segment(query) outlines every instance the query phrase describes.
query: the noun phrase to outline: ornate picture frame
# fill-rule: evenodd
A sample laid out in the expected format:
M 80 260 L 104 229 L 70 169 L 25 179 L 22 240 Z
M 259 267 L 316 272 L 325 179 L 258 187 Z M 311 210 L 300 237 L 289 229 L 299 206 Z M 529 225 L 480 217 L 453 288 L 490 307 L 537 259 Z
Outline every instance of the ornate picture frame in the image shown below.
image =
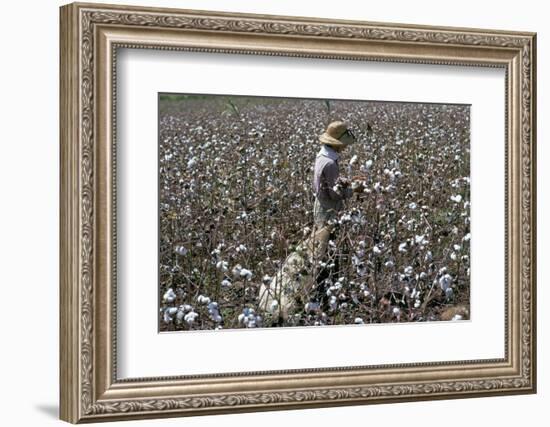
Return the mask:
M 60 159 L 60 418 L 75 423 L 266 410 L 274 410 L 525 393 L 536 393 L 536 37 L 535 33 L 330 20 L 322 19 L 76 3 L 60 8 Z M 498 67 L 505 70 L 505 183 L 506 187 L 505 236 L 505 357 L 500 359 L 301 369 L 288 371 L 227 373 L 193 376 L 117 379 L 116 291 L 117 241 L 116 229 L 116 61 L 119 48 L 184 51 L 404 63 Z

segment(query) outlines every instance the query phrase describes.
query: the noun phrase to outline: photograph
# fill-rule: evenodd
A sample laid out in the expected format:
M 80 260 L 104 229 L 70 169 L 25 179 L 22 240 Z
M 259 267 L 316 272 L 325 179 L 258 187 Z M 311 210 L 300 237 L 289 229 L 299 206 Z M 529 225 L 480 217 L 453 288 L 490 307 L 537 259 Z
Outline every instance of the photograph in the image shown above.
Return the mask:
M 373 100 L 317 99 L 178 93 L 158 93 L 158 122 L 159 332 L 309 326 L 362 325 L 401 322 L 466 321 L 470 316 L 470 105 Z

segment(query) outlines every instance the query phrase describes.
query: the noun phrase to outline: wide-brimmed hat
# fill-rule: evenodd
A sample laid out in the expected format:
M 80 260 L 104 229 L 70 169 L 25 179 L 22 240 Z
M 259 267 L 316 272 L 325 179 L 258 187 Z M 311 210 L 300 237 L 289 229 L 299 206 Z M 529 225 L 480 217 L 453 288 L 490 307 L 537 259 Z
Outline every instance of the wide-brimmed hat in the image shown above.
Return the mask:
M 347 146 L 355 142 L 355 138 L 354 134 L 350 131 L 348 127 L 344 122 L 340 121 L 332 121 L 328 126 L 325 132 L 319 136 L 319 143 L 335 147 L 342 147 Z

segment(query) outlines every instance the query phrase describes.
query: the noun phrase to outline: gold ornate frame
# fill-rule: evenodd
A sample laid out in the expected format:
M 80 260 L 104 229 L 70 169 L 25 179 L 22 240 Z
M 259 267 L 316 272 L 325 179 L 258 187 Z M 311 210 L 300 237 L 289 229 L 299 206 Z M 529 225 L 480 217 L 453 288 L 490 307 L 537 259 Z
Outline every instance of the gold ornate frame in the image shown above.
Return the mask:
M 532 33 L 419 26 L 319 19 L 89 4 L 70 4 L 60 9 L 60 135 L 61 141 L 60 262 L 60 418 L 73 423 L 264 410 L 268 410 L 511 394 L 536 392 L 536 175 L 535 104 L 536 35 Z M 161 49 L 437 64 L 501 67 L 506 70 L 506 171 L 505 253 L 506 332 L 504 359 L 283 371 L 118 380 L 116 374 L 116 220 L 115 151 L 116 54 L 119 47 Z

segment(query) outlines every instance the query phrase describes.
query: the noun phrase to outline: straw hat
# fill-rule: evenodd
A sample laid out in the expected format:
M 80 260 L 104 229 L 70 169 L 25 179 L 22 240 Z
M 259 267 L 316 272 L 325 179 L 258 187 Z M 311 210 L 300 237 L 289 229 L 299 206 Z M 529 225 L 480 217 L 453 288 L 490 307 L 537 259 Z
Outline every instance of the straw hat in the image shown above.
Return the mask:
M 340 121 L 332 121 L 328 126 L 325 132 L 319 136 L 319 143 L 335 147 L 343 147 L 355 143 L 355 137 L 344 122 Z

